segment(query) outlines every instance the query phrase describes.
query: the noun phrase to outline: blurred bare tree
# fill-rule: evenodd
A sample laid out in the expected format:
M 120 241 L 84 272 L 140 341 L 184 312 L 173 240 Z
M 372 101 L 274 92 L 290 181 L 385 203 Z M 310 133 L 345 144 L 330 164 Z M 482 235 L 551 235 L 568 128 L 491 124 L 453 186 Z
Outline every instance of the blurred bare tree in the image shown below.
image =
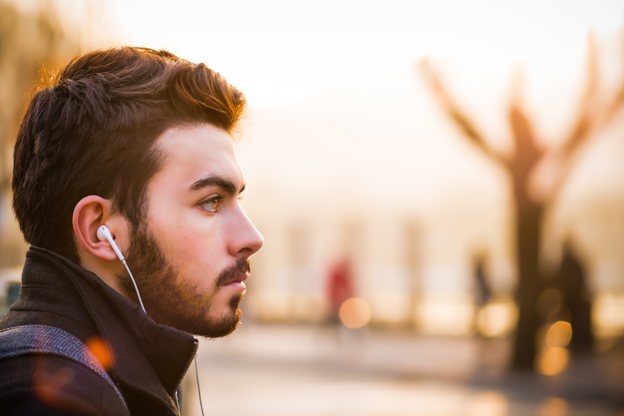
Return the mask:
M 518 85 L 513 85 L 514 92 L 508 106 L 508 118 L 514 146 L 512 154 L 505 154 L 494 149 L 473 121 L 452 97 L 437 71 L 428 60 L 421 61 L 420 69 L 441 108 L 461 131 L 464 137 L 506 173 L 512 191 L 516 257 L 518 281 L 516 289 L 515 298 L 519 313 L 512 356 L 511 369 L 533 371 L 535 367 L 536 349 L 536 335 L 541 324 L 536 305 L 536 301 L 544 287 L 543 275 L 540 269 L 541 233 L 546 212 L 556 199 L 580 150 L 602 129 L 607 126 L 624 105 L 624 72 L 615 87 L 604 90 L 599 89 L 602 80 L 598 71 L 599 59 L 595 39 L 590 35 L 588 39 L 587 71 L 585 84 L 578 111 L 567 136 L 559 146 L 544 146 L 537 136 L 531 120 L 521 105 Z
M 51 72 L 61 63 L 77 53 L 80 48 L 80 40 L 63 26 L 55 3 L 50 1 L 38 1 L 27 9 L 21 9 L 13 2 L 0 0 L 0 86 L 0 100 L 1 104 L 0 109 L 0 267 L 14 266 L 21 261 L 19 235 L 10 225 L 9 191 L 12 166 L 12 150 L 19 121 L 32 89 L 45 75 L 46 70 Z

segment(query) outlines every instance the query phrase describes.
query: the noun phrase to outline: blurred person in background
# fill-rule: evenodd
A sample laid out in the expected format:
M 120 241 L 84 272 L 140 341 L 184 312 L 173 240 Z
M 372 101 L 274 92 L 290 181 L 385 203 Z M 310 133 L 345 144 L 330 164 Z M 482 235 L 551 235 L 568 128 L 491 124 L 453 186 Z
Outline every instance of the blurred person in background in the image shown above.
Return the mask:
M 53 81 L 33 96 L 18 133 L 13 168 L 13 207 L 24 237 L 31 246 L 24 261 L 21 295 L 0 323 L 0 412 L 4 415 L 181 415 L 177 390 L 198 349 L 198 340 L 193 336 L 222 337 L 234 331 L 241 318 L 240 302 L 250 273 L 249 258 L 262 247 L 263 238 L 242 210 L 239 200 L 245 184 L 234 150 L 234 135 L 245 106 L 245 96 L 204 64 L 195 64 L 167 52 L 135 47 L 122 47 L 87 53 L 72 60 Z
M 331 324 L 340 324 L 340 308 L 347 299 L 351 298 L 355 294 L 353 273 L 351 264 L 348 258 L 342 258 L 335 262 L 331 267 L 328 273 L 326 288 L 329 309 L 328 322 Z
M 487 254 L 483 251 L 479 251 L 473 255 L 472 264 L 472 273 L 474 281 L 474 296 L 475 312 L 473 322 L 473 329 L 478 336 L 483 335 L 479 323 L 479 319 L 480 315 L 484 310 L 492 297 L 492 293 L 486 268 L 487 260 Z
M 584 261 L 573 239 L 569 238 L 564 241 L 562 258 L 556 278 L 561 290 L 563 301 L 563 318 L 571 323 L 573 331 L 570 346 L 572 353 L 579 355 L 587 354 L 593 352 L 594 340 L 591 318 L 592 300 L 592 295 L 587 283 L 588 277 Z

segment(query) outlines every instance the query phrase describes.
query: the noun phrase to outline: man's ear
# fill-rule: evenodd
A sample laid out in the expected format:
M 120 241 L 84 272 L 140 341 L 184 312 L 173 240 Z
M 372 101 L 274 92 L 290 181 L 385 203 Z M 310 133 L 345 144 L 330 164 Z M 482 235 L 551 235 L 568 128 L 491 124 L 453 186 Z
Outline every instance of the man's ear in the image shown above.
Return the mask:
M 108 241 L 104 240 L 100 241 L 97 235 L 97 228 L 102 225 L 107 225 L 114 237 L 116 237 L 116 231 L 126 234 L 121 228 L 125 226 L 125 222 L 120 220 L 121 214 L 113 212 L 111 200 L 95 195 L 90 195 L 81 199 L 76 205 L 73 212 L 72 220 L 72 224 L 75 242 L 78 254 L 82 262 L 84 254 L 88 254 L 107 261 L 117 260 L 117 256 Z

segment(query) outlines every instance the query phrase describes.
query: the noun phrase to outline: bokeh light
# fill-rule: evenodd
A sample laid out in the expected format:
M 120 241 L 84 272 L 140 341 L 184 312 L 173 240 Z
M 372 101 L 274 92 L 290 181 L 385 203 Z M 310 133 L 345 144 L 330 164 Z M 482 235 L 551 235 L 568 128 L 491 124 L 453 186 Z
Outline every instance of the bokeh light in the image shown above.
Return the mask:
M 478 394 L 467 410 L 466 415 L 471 416 L 505 416 L 509 414 L 509 399 L 500 393 L 493 391 L 485 391 Z
M 548 376 L 555 376 L 562 373 L 567 368 L 569 361 L 569 353 L 567 349 L 562 347 L 546 347 L 540 351 L 537 361 L 537 368 L 540 374 Z
M 546 347 L 567 347 L 571 340 L 572 336 L 572 327 L 570 323 L 566 321 L 557 321 L 550 326 L 547 331 L 545 337 L 544 343 Z
M 352 297 L 345 300 L 341 305 L 339 311 L 339 316 L 340 320 L 345 327 L 353 329 L 361 328 L 368 324 L 371 318 L 371 309 L 367 301 L 358 297 Z
M 563 399 L 555 397 L 551 397 L 544 401 L 540 406 L 538 416 L 565 416 L 569 414 L 570 407 L 567 401 Z
M 110 369 L 114 365 L 115 357 L 112 349 L 106 341 L 99 337 L 92 337 L 86 341 L 87 348 L 91 354 L 95 357 L 102 367 L 106 370 Z
M 517 319 L 517 309 L 512 299 L 503 299 L 488 303 L 482 308 L 477 311 L 477 329 L 479 334 L 488 337 L 500 337 L 508 335 L 514 330 Z

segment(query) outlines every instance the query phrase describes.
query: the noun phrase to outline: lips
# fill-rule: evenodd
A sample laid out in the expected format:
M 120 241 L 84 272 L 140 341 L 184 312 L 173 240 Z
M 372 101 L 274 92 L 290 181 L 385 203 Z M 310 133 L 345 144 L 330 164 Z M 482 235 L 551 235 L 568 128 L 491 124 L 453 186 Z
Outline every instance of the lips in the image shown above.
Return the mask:
M 246 273 L 244 273 L 244 274 L 236 276 L 224 282 L 223 285 L 226 286 L 236 284 L 244 284 L 243 282 L 250 276 Z
M 224 270 L 220 275 L 218 279 L 218 284 L 221 286 L 226 286 L 235 284 L 239 284 L 244 286 L 244 281 L 249 277 L 250 273 L 250 265 L 248 259 L 243 259 L 238 261 L 235 265 L 229 268 Z

